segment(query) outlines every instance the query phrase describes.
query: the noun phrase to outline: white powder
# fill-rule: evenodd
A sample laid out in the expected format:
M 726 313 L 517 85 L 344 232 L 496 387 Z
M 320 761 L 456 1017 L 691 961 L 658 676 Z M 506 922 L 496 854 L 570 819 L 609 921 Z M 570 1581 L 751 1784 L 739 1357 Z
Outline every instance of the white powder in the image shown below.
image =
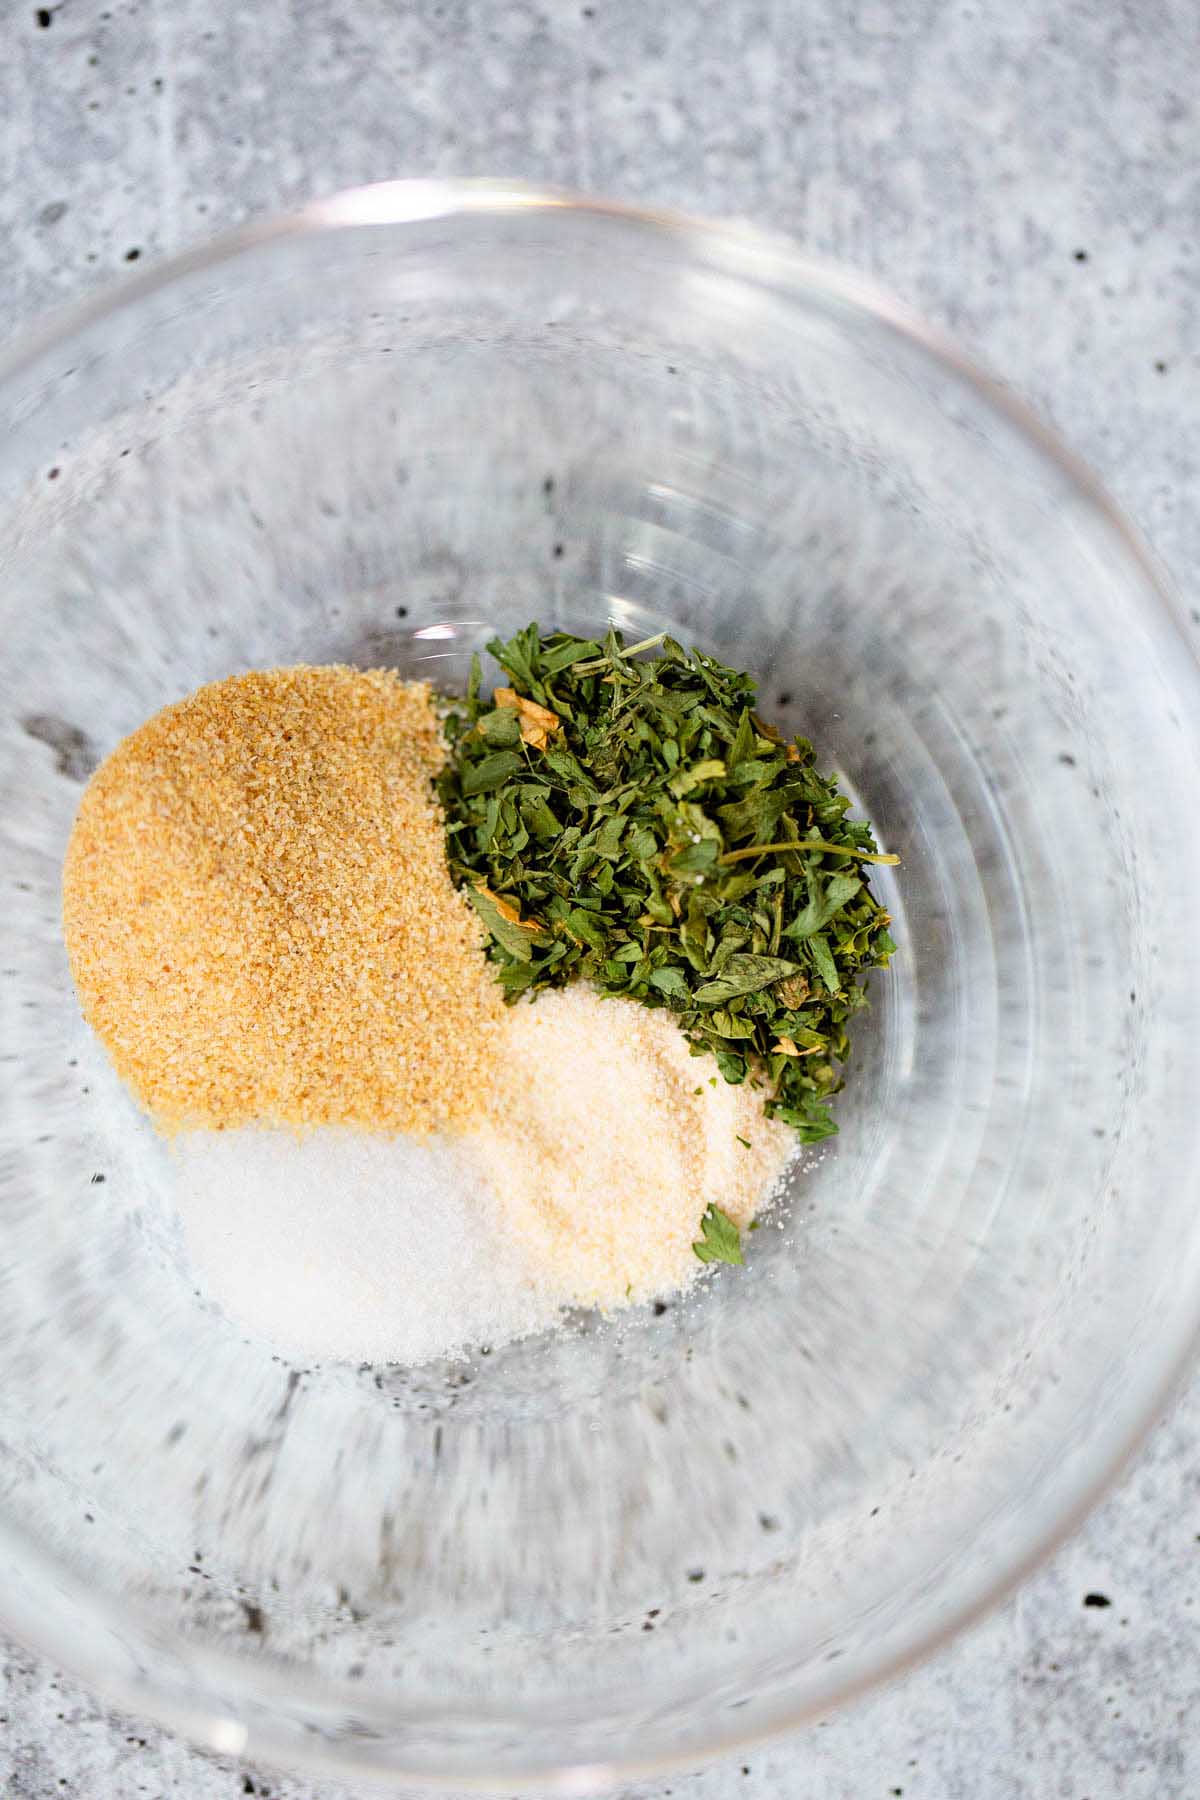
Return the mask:
M 691 1248 L 710 1200 L 744 1228 L 778 1180 L 796 1145 L 790 1129 L 763 1118 L 761 1092 L 724 1083 L 709 1057 L 694 1058 L 669 1014 L 601 996 L 579 983 L 511 1008 L 489 1091 L 480 1095 L 479 1124 L 463 1139 L 386 1137 L 330 1126 L 301 1135 L 258 1128 L 185 1134 L 176 1140 L 179 1209 L 199 1282 L 230 1315 L 297 1356 L 416 1363 L 485 1343 L 496 1346 L 553 1324 L 561 1307 L 580 1304 L 614 1308 L 684 1287 L 703 1270 Z
M 510 1237 L 466 1157 L 444 1141 L 382 1137 L 332 1125 L 301 1134 L 252 1127 L 181 1134 L 175 1141 L 177 1203 L 198 1282 L 231 1317 L 296 1357 L 418 1363 L 483 1343 L 496 1344 L 542 1329 L 556 1316 L 557 1303 L 536 1285 L 521 1245 Z
M 764 1118 L 762 1093 L 747 1084 L 732 1086 L 719 1077 L 712 1057 L 694 1057 L 672 1016 L 575 983 L 513 1008 L 488 1110 L 474 1141 L 491 1190 L 504 1204 L 514 1240 L 528 1247 L 555 1287 L 577 1303 L 612 1308 L 684 1287 L 702 1268 L 692 1249 L 706 1205 L 714 1201 L 741 1227 L 750 1222 L 765 1191 L 773 1186 L 797 1141 L 790 1128 Z

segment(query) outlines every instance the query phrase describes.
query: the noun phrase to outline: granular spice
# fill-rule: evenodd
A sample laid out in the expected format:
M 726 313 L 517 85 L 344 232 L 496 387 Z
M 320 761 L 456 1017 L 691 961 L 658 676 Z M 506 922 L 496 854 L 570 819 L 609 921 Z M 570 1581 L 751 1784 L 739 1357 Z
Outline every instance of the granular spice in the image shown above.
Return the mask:
M 96 773 L 84 794 L 64 869 L 64 926 L 71 967 L 85 1016 L 107 1047 L 118 1071 L 162 1128 L 334 1124 L 425 1133 L 470 1115 L 490 1064 L 504 1007 L 482 951 L 483 928 L 447 873 L 441 813 L 430 786 L 446 755 L 431 689 L 389 673 L 333 666 L 248 673 L 212 684 L 158 713 L 123 742 Z
M 795 1133 L 762 1112 L 761 1070 L 735 1086 L 692 1053 L 672 1014 L 599 993 L 586 979 L 505 1008 L 478 914 L 451 880 L 434 780 L 447 754 L 431 690 L 385 671 L 301 667 L 242 675 L 211 685 L 151 718 L 107 759 L 86 789 L 65 861 L 64 916 L 69 958 L 85 1014 L 138 1099 L 176 1142 L 177 1199 L 195 1266 L 208 1290 L 235 1317 L 295 1354 L 419 1361 L 537 1332 L 575 1305 L 615 1309 L 687 1286 L 703 1272 L 694 1248 L 709 1202 L 721 1208 L 729 1231 L 746 1227 L 771 1194 L 795 1149 Z M 543 751 L 557 727 L 527 704 L 519 728 L 526 750 Z

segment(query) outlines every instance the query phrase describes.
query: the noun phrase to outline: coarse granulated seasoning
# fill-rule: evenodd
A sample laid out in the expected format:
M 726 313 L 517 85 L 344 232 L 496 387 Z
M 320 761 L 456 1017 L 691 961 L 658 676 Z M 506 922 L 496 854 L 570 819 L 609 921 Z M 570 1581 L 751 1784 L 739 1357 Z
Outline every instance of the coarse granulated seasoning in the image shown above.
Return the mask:
M 214 683 L 156 714 L 120 745 L 95 774 L 84 793 L 64 869 L 64 926 L 71 967 L 85 1016 L 103 1040 L 119 1072 L 161 1128 L 340 1124 L 382 1131 L 431 1131 L 471 1114 L 490 1062 L 504 1006 L 481 951 L 482 928 L 447 873 L 441 813 L 430 786 L 446 755 L 431 691 L 389 672 L 333 666 L 248 673 Z

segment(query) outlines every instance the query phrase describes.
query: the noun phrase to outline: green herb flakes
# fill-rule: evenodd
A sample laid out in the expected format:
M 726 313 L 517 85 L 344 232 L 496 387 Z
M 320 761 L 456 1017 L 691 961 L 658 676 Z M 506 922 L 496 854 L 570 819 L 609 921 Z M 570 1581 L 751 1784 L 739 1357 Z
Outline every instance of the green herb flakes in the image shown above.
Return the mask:
M 602 991 L 672 1011 L 696 1055 L 711 1055 L 726 1082 L 764 1077 L 765 1110 L 814 1143 L 837 1130 L 828 1109 L 849 1050 L 847 1023 L 867 1003 L 861 976 L 890 960 L 889 916 L 870 892 L 868 866 L 898 860 L 877 850 L 869 826 L 848 818 L 849 801 L 813 767 L 813 747 L 801 738 L 788 743 L 756 714 L 754 679 L 661 635 L 627 650 L 614 630 L 602 644 L 529 626 L 508 642 L 488 645 L 508 680 L 488 702 L 480 697 L 483 675 L 476 662 L 466 698 L 452 706 L 445 724 L 452 754 L 437 783 L 447 818 L 449 866 L 490 932 L 490 952 L 509 1001 L 582 976 Z

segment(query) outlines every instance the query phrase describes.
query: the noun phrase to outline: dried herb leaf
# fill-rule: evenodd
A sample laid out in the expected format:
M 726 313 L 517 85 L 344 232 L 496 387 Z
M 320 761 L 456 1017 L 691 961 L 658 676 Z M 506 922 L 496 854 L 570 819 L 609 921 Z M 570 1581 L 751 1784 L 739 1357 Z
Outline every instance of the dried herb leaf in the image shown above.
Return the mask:
M 463 770 L 462 787 L 464 797 L 477 796 L 493 792 L 501 787 L 523 768 L 523 760 L 519 753 L 509 750 L 502 750 L 485 756 L 481 760 L 473 762 Z
M 525 963 L 531 963 L 534 943 L 552 944 L 553 940 L 535 920 L 521 920 L 518 909 L 501 897 L 494 894 L 483 884 L 477 884 L 467 890 L 467 897 L 479 915 L 494 942 L 502 946 L 507 955 Z
M 717 979 L 703 984 L 694 990 L 693 998 L 698 1004 L 718 1005 L 730 999 L 764 990 L 776 982 L 797 972 L 798 964 L 785 959 L 768 956 L 737 953 L 730 957 L 723 972 Z
M 709 1203 L 701 1221 L 702 1239 L 693 1244 L 694 1255 L 703 1263 L 720 1262 L 733 1265 L 744 1264 L 738 1229 L 732 1220 L 715 1204 Z

